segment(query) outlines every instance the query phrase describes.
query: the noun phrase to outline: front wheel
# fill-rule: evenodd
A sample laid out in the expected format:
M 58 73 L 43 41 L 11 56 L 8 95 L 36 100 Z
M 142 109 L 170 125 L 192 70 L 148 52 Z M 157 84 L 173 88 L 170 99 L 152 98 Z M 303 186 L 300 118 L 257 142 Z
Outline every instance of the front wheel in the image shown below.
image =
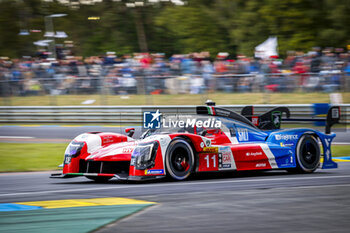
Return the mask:
M 190 176 L 191 173 L 194 167 L 194 154 L 192 148 L 188 142 L 182 139 L 175 139 L 170 143 L 169 148 L 166 155 L 166 168 L 168 173 L 173 179 L 178 180 L 183 180 Z
M 299 172 L 310 173 L 316 170 L 318 167 L 320 163 L 320 148 L 317 140 L 314 136 L 310 135 L 303 135 L 298 142 L 296 149 L 296 153 L 297 165 L 296 170 Z

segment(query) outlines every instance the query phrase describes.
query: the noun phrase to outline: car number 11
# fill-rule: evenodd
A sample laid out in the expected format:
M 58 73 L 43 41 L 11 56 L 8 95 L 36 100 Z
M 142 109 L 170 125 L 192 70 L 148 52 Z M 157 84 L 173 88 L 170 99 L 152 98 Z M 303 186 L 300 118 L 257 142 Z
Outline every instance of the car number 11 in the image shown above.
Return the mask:
M 213 164 L 213 168 L 217 167 L 216 166 L 216 155 L 214 155 L 210 158 L 209 155 L 208 155 L 203 158 L 206 160 L 207 164 L 207 168 L 211 167 L 210 164 L 210 159 L 214 162 L 212 162 Z

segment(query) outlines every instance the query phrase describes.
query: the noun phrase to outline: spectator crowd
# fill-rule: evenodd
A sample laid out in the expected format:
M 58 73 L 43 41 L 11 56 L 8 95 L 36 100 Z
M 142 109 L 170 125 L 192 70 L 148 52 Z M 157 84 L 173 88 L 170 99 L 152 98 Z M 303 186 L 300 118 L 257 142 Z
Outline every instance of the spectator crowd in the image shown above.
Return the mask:
M 141 53 L 129 54 L 119 57 L 113 52 L 108 52 L 102 56 L 81 57 L 77 56 L 66 56 L 59 59 L 48 58 L 44 55 L 33 57 L 24 57 L 20 59 L 10 59 L 6 57 L 0 57 L 0 68 L 1 96 L 24 96 L 33 95 L 92 94 L 100 93 L 109 94 L 168 94 L 186 93 L 199 94 L 205 92 L 221 91 L 226 92 L 259 92 L 263 91 L 276 92 L 291 92 L 296 90 L 333 92 L 342 90 L 349 91 L 350 65 L 350 51 L 347 52 L 343 49 L 325 48 L 327 49 L 314 48 L 309 53 L 290 51 L 285 59 L 274 56 L 263 59 L 250 58 L 241 54 L 234 58 L 225 52 L 217 54 L 214 59 L 210 56 L 209 52 L 205 52 L 186 54 L 176 54 L 167 59 L 163 53 Z

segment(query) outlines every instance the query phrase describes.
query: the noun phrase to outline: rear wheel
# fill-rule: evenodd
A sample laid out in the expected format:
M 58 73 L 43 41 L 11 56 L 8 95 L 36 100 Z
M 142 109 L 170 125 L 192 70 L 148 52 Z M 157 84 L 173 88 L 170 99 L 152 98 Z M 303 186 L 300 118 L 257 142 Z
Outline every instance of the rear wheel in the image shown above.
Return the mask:
M 317 140 L 314 136 L 310 135 L 303 135 L 298 142 L 296 149 L 296 153 L 297 165 L 296 171 L 300 172 L 309 173 L 315 171 L 318 167 L 320 163 L 320 148 Z
M 166 168 L 169 175 L 174 179 L 179 180 L 183 180 L 190 176 L 191 173 L 194 167 L 194 154 L 192 148 L 189 143 L 182 139 L 176 139 L 170 143 L 169 148 L 166 155 Z
M 87 178 L 94 181 L 98 183 L 104 183 L 111 179 L 113 177 L 101 176 L 86 176 L 86 178 Z

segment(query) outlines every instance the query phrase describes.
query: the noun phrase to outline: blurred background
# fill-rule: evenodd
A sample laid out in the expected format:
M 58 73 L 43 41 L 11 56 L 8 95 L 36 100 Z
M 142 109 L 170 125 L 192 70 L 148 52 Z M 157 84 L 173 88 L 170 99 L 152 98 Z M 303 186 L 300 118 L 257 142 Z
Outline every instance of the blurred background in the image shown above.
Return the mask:
M 350 75 L 350 5 L 348 0 L 284 0 L 234 0 L 136 0 L 0 0 L 0 92 L 2 105 L 130 105 L 201 104 L 206 98 L 215 98 L 219 104 L 288 103 L 330 102 L 329 93 L 338 92 L 337 103 L 349 102 Z

